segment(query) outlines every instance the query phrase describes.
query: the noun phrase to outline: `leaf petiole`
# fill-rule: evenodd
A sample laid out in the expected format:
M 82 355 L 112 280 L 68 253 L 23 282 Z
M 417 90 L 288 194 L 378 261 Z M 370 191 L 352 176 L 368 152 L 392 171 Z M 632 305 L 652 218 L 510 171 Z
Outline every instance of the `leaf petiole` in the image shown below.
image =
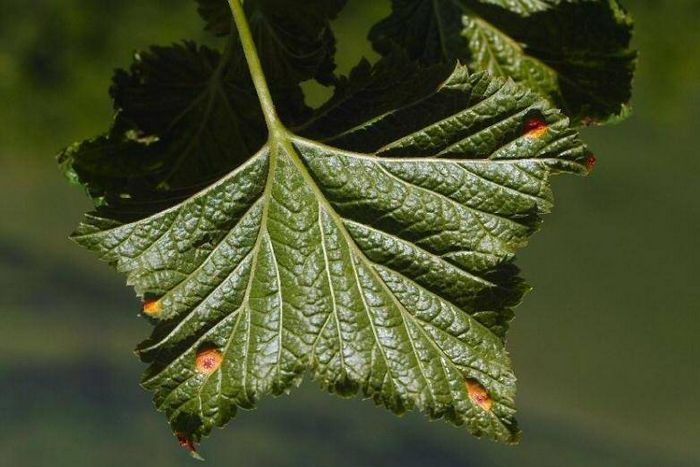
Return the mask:
M 240 0 L 228 0 L 244 53 L 260 103 L 271 138 L 275 137 L 282 132 L 285 132 L 284 127 L 278 117 L 264 73 L 246 15 Z

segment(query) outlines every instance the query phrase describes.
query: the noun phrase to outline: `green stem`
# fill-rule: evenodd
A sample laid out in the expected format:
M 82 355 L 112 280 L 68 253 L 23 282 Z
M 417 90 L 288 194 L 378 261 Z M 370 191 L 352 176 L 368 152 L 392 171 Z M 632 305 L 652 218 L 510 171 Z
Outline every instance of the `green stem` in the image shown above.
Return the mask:
M 282 124 L 277 115 L 271 95 L 257 51 L 244 9 L 240 0 L 228 0 L 241 43 L 255 88 L 258 95 L 267 126 L 271 136 L 275 136 L 284 129 Z

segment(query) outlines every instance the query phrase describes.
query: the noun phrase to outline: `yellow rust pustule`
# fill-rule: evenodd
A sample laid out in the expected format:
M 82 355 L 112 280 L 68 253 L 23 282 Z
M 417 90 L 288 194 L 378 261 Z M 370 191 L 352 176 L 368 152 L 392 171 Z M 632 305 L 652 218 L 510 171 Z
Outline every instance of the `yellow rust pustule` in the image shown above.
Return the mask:
M 208 348 L 198 351 L 195 361 L 196 368 L 199 373 L 206 375 L 210 375 L 219 369 L 223 360 L 223 356 L 219 350 L 212 348 Z
M 154 317 L 158 316 L 162 310 L 162 306 L 160 300 L 152 300 L 148 299 L 143 301 L 143 313 L 149 316 Z
M 490 411 L 493 405 L 493 401 L 484 386 L 475 379 L 467 379 L 465 382 L 465 386 L 472 402 L 477 405 L 482 409 L 486 411 Z

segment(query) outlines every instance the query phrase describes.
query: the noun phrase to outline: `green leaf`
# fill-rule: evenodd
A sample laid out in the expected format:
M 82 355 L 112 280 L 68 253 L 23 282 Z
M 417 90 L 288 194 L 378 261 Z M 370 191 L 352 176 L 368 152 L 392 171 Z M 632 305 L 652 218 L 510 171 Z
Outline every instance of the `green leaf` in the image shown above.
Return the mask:
M 300 2 L 293 0 L 247 0 L 244 5 L 268 79 L 272 83 L 288 82 L 294 84 L 313 78 L 325 84 L 330 84 L 333 80 L 335 45 L 335 39 L 329 23 L 345 5 L 347 0 L 307 0 Z M 207 29 L 218 35 L 226 36 L 232 32 L 233 21 L 227 0 L 197 0 L 199 4 L 199 12 L 207 23 Z
M 463 61 L 474 70 L 486 70 L 497 76 L 510 77 L 547 97 L 578 124 L 604 123 L 627 115 L 636 54 L 629 47 L 633 21 L 616 0 L 393 0 L 393 13 L 374 27 L 370 36 L 377 50 L 386 54 L 397 44 L 405 49 L 410 57 L 427 63 Z
M 544 99 L 509 80 L 469 73 L 465 67 L 435 67 L 429 74 L 399 59 L 386 59 L 373 68 L 364 62 L 339 87 L 334 98 L 295 134 L 284 129 L 272 130 L 269 141 L 253 157 L 224 177 L 183 202 L 139 221 L 123 222 L 122 216 L 100 210 L 86 216 L 73 238 L 127 275 L 128 281 L 146 301 L 145 312 L 155 322 L 154 334 L 137 349 L 142 359 L 151 364 L 142 381 L 183 441 L 198 441 L 216 426 L 224 426 L 240 408 L 252 409 L 264 395 L 288 393 L 307 371 L 326 389 L 343 396 L 362 394 L 398 414 L 416 407 L 432 418 L 443 418 L 476 434 L 507 442 L 517 441 L 519 431 L 514 416 L 515 379 L 503 339 L 513 310 L 526 290 L 513 263 L 514 253 L 538 227 L 540 216 L 551 208 L 550 175 L 557 172 L 586 173 L 590 155 L 564 117 Z

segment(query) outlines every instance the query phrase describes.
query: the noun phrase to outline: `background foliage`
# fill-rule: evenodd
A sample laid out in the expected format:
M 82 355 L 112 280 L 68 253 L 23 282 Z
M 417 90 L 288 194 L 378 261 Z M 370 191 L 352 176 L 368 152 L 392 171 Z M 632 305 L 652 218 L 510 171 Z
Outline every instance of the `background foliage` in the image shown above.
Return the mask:
M 700 462 L 697 442 L 700 402 L 697 396 L 700 319 L 695 312 L 699 295 L 694 279 L 700 211 L 696 141 L 700 111 L 700 61 L 692 51 L 700 49 L 700 3 L 693 0 L 626 0 L 637 22 L 635 43 L 641 53 L 632 118 L 620 126 L 587 130 L 585 137 L 600 158 L 596 174 L 585 180 L 555 180 L 558 205 L 541 232 L 521 255 L 521 267 L 536 290 L 519 309 L 509 342 L 519 379 L 520 422 L 527 432 L 520 448 L 509 448 L 476 441 L 460 430 L 427 422 L 419 414 L 397 419 L 368 402 L 344 401 L 320 394 L 315 385 L 307 385 L 293 397 L 263 401 L 256 417 L 244 414 L 224 432 L 214 434 L 204 451 L 214 466 L 237 461 L 247 466 L 378 465 L 579 466 L 691 466 Z M 0 418 L 0 447 L 4 461 L 13 466 L 114 465 L 187 465 L 191 460 L 177 448 L 166 424 L 151 408 L 150 395 L 136 386 L 143 366 L 128 354 L 149 326 L 135 317 L 139 306 L 119 276 L 65 239 L 88 204 L 81 194 L 64 183 L 51 156 L 66 143 L 100 132 L 111 117 L 106 91 L 113 67 L 129 65 L 131 50 L 190 37 L 206 39 L 191 0 L 139 2 L 135 0 L 0 0 L 0 219 L 0 314 Z M 346 70 L 363 54 L 373 56 L 364 36 L 369 25 L 388 11 L 388 2 L 353 0 L 338 24 L 340 70 Z M 313 86 L 316 101 L 325 90 Z

